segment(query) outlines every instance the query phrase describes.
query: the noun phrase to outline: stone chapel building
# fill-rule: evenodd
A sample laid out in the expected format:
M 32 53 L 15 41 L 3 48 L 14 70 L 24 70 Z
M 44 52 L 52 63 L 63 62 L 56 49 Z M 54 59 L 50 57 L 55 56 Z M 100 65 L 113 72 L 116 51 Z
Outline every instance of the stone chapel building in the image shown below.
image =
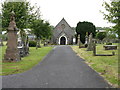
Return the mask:
M 73 37 L 75 40 L 75 30 L 73 30 L 69 24 L 68 24 L 64 18 L 56 25 L 56 26 L 54 30 L 53 29 L 52 43 L 55 44 L 62 45 L 66 45 L 73 44 Z

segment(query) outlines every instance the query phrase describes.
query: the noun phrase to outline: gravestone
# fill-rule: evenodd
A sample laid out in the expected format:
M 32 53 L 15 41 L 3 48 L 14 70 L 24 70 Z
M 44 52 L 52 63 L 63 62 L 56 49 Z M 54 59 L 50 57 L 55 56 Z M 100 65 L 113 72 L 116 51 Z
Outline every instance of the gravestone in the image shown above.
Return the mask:
M 89 38 L 88 37 L 88 33 L 87 31 L 85 38 L 85 47 L 89 46 L 88 45 Z
M 19 37 L 18 42 L 17 48 L 18 48 L 20 56 L 23 57 L 29 54 L 29 43 L 28 36 L 26 36 L 24 45 L 21 38 L 22 37 Z
M 92 51 L 93 50 L 93 46 L 92 37 L 92 32 L 89 36 L 89 40 L 88 44 L 87 51 Z
M 23 57 L 25 54 L 22 42 L 20 41 L 22 40 L 18 40 L 18 42 L 17 49 L 18 47 L 20 57 Z
M 25 54 L 28 55 L 29 53 L 29 40 L 28 36 L 26 36 L 26 40 L 25 47 Z
M 19 49 L 18 51 L 17 44 L 17 32 L 18 30 L 16 26 L 15 19 L 15 15 L 13 11 L 11 14 L 9 26 L 7 30 L 8 32 L 8 36 L 7 45 L 6 54 L 4 56 L 4 61 L 15 61 L 15 62 L 20 60 Z
M 23 57 L 25 54 L 24 49 L 24 45 L 20 34 L 20 30 L 17 34 L 18 35 L 17 48 L 18 48 L 20 57 Z
M 80 36 L 81 35 L 78 35 L 78 43 L 77 44 L 79 47 L 79 49 L 81 45 Z
M 4 46 L 2 38 L 0 38 L 0 46 Z
M 93 40 L 93 56 L 96 56 L 96 40 Z
M 44 41 L 44 46 L 47 46 L 47 41 Z
M 44 42 L 44 46 L 48 46 L 48 44 L 49 40 L 45 39 Z
M 88 37 L 88 33 L 87 31 L 85 38 L 85 44 L 88 44 L 89 38 Z
M 37 39 L 36 49 L 41 48 L 41 44 L 40 46 L 41 42 L 40 38 Z
M 105 50 L 117 50 L 117 45 L 104 45 L 103 48 L 104 46 Z

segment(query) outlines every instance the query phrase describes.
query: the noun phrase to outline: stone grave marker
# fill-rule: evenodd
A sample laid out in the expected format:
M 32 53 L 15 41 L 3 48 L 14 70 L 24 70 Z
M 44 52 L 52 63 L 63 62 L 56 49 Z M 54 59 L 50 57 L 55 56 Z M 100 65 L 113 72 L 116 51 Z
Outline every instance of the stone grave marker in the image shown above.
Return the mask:
M 104 46 L 105 50 L 117 50 L 117 45 L 104 45 L 103 48 Z
M 85 38 L 85 47 L 89 46 L 88 45 L 89 40 L 88 36 L 88 32 L 87 31 Z
M 89 40 L 88 44 L 87 51 L 92 51 L 93 50 L 93 46 L 92 37 L 92 32 L 89 36 Z
M 93 55 L 96 56 L 96 42 L 97 41 L 93 40 Z
M 88 37 L 88 33 L 87 31 L 85 38 L 85 44 L 88 44 L 89 38 Z
M 0 46 L 4 46 L 2 38 L 0 38 Z
M 81 35 L 78 35 L 78 43 L 77 44 L 79 47 L 79 49 L 81 45 L 80 36 Z
M 18 30 L 16 26 L 15 17 L 15 13 L 12 11 L 11 15 L 10 20 L 9 26 L 7 30 L 8 30 L 8 36 L 7 45 L 6 54 L 4 56 L 4 61 L 16 61 L 14 62 L 19 61 L 20 61 L 20 57 L 18 48 L 17 47 L 17 32 Z

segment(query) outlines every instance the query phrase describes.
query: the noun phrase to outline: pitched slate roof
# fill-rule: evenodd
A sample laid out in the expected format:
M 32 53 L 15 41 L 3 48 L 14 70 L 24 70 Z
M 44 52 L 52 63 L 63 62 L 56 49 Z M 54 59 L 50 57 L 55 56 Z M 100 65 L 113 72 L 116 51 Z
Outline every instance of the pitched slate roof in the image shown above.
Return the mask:
M 62 32 L 63 32 L 67 35 L 68 35 L 68 37 L 76 35 L 75 34 L 75 32 L 74 31 L 64 18 L 56 25 L 56 26 L 53 32 L 54 37 L 58 37 L 61 33 Z M 61 25 L 64 24 L 65 25 L 64 32 L 63 30 Z

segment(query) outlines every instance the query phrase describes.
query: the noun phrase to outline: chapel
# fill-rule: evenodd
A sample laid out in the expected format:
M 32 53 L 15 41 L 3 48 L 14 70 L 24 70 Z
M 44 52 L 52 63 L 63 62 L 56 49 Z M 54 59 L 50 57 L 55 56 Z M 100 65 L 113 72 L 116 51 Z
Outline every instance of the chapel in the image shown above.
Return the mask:
M 68 45 L 73 44 L 73 43 L 75 40 L 74 41 L 75 37 L 75 29 L 74 31 L 64 18 L 55 26 L 55 27 L 53 31 L 53 34 L 52 39 L 51 39 L 53 44 L 62 45 Z

